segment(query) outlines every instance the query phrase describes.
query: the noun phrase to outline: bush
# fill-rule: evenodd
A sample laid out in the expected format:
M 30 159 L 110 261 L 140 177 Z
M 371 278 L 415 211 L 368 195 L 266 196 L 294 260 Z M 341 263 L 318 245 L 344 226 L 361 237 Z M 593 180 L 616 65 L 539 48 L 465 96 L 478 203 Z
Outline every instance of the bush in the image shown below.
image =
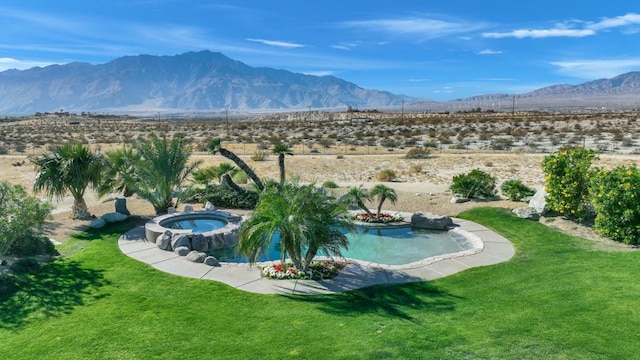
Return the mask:
M 592 160 L 596 158 L 595 151 L 582 148 L 569 148 L 558 152 L 557 155 L 549 155 L 544 158 L 542 164 L 542 168 L 545 173 L 545 191 L 548 193 L 547 198 L 547 208 L 564 216 L 570 218 L 575 218 L 579 220 L 584 220 L 592 211 L 591 205 L 589 201 L 589 180 L 593 173 L 590 169 Z
M 31 257 L 28 257 L 19 259 L 13 263 L 10 267 L 11 271 L 16 275 L 31 274 L 37 274 L 40 270 L 41 267 L 39 262 L 35 258 Z
M 269 156 L 268 152 L 264 151 L 257 151 L 251 156 L 251 160 L 256 161 L 265 161 L 267 160 Z
M 597 232 L 601 235 L 626 244 L 638 245 L 640 241 L 640 170 L 634 166 L 620 166 L 608 171 L 600 170 L 592 177 L 590 182 L 591 200 L 597 215 L 594 226 Z
M 225 184 L 211 184 L 206 187 L 207 188 L 194 190 L 190 197 L 184 199 L 185 202 L 196 202 L 205 203 L 209 201 L 217 207 L 225 208 L 248 209 L 254 209 L 259 199 L 259 194 L 251 191 L 236 192 L 232 188 Z
M 425 159 L 429 157 L 431 152 L 429 149 L 423 148 L 412 148 L 412 149 L 408 151 L 405 157 L 409 159 Z
M 494 177 L 478 169 L 475 169 L 466 174 L 460 174 L 453 177 L 450 189 L 453 193 L 462 195 L 468 198 L 483 197 L 492 197 L 496 195 L 496 181 Z
M 247 174 L 243 171 L 239 171 L 235 173 L 234 173 L 232 177 L 232 179 L 235 183 L 240 184 L 247 184 L 248 182 L 248 178 Z
M 322 188 L 326 188 L 333 189 L 340 187 L 334 182 L 332 181 L 326 181 L 322 184 Z
M 506 196 L 513 201 L 521 201 L 525 197 L 534 195 L 535 191 L 525 185 L 519 180 L 506 180 L 501 186 L 502 193 Z
M 395 171 L 391 169 L 385 169 L 380 172 L 376 175 L 376 179 L 379 181 L 384 182 L 388 182 L 393 180 L 397 177 Z

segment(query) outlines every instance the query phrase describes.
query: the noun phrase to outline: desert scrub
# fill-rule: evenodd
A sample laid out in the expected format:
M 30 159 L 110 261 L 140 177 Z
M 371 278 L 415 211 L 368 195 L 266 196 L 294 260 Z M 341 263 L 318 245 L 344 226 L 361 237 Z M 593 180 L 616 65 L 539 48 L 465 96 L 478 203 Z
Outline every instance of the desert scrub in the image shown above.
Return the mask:
M 450 189 L 454 194 L 459 194 L 468 198 L 487 197 L 493 197 L 497 194 L 496 187 L 496 179 L 489 174 L 478 169 L 475 169 L 465 174 L 460 174 L 453 177 Z
M 501 186 L 502 193 L 506 196 L 513 201 L 521 201 L 525 197 L 534 195 L 535 191 L 524 184 L 523 184 L 521 180 L 506 180 Z
M 544 157 L 542 164 L 542 168 L 545 174 L 545 191 L 548 193 L 547 198 L 547 209 L 558 213 L 566 217 L 582 220 L 591 213 L 591 205 L 589 201 L 589 185 L 593 172 L 590 168 L 592 162 L 596 157 L 595 151 L 578 147 L 561 150 L 557 153 Z
M 597 215 L 594 226 L 597 232 L 601 235 L 626 244 L 636 245 L 640 244 L 640 170 L 635 166 L 619 166 L 609 171 L 603 170 L 598 171 L 590 180 L 590 197 Z
M 266 161 L 268 158 L 269 157 L 268 152 L 264 151 L 257 151 L 251 156 L 251 160 L 256 161 Z
M 395 171 L 391 169 L 385 169 L 381 171 L 376 175 L 376 180 L 384 182 L 388 182 L 394 180 L 397 176 Z
M 412 148 L 412 149 L 408 151 L 405 157 L 409 159 L 424 159 L 429 158 L 431 152 L 429 149 L 423 148 Z

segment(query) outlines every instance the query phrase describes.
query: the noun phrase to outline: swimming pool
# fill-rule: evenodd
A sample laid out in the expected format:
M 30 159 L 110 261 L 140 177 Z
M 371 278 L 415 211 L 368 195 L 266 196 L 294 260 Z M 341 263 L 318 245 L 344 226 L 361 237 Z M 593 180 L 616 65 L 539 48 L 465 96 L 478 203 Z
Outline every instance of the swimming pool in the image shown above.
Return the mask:
M 402 227 L 368 227 L 358 226 L 355 231 L 346 233 L 349 243 L 349 249 L 341 251 L 344 257 L 364 262 L 392 265 L 402 265 L 416 262 L 424 259 L 471 249 L 473 246 L 466 237 L 455 232 L 416 229 L 408 226 Z M 233 248 L 214 250 L 211 254 L 220 261 L 225 262 L 246 263 L 247 259 L 237 254 Z M 274 238 L 267 253 L 262 256 L 259 261 L 272 261 L 280 259 L 280 247 L 278 238 Z

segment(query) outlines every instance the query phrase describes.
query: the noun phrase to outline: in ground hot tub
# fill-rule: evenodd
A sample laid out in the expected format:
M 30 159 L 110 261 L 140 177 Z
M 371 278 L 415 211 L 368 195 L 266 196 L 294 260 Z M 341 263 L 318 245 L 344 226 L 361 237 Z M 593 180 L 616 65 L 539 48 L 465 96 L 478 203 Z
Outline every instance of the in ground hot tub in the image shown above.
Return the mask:
M 244 220 L 242 216 L 222 211 L 206 211 L 185 212 L 169 214 L 157 217 L 149 221 L 145 225 L 145 234 L 147 241 L 155 243 L 158 237 L 168 231 L 174 234 L 202 234 L 205 236 L 211 236 L 228 234 L 232 233 L 235 235 Z

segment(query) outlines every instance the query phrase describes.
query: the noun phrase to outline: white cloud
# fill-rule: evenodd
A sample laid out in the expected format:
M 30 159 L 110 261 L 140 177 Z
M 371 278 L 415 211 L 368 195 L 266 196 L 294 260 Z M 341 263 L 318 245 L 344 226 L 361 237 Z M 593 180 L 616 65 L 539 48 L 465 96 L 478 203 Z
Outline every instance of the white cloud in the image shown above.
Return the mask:
M 320 77 L 325 76 L 330 76 L 334 75 L 334 72 L 332 71 L 312 71 L 308 72 L 305 72 L 302 74 L 316 76 Z
M 486 38 L 507 38 L 511 37 L 520 39 L 525 38 L 538 38 L 561 37 L 583 37 L 595 35 L 597 31 L 590 29 L 577 29 L 555 28 L 550 29 L 521 29 L 508 32 L 493 32 L 483 33 L 482 36 Z
M 565 75 L 583 79 L 611 78 L 624 73 L 636 70 L 640 67 L 640 58 L 629 58 L 631 59 L 599 60 L 584 60 L 560 61 L 552 62 L 551 64 L 559 68 L 559 72 Z
M 622 16 L 618 16 L 613 18 L 606 18 L 596 23 L 590 25 L 587 27 L 594 30 L 609 29 L 609 28 L 622 27 L 632 25 L 636 25 L 640 24 L 640 14 L 629 13 Z
M 351 50 L 351 47 L 344 45 L 331 45 L 330 47 L 335 49 L 342 50 Z
M 295 43 L 281 41 L 267 40 L 263 39 L 247 38 L 246 40 L 248 41 L 260 43 L 267 45 L 272 46 L 290 49 L 294 48 L 298 48 L 305 47 L 304 45 Z
M 11 69 L 15 69 L 22 70 L 29 69 L 35 67 L 44 67 L 52 64 L 52 63 L 33 61 L 25 61 L 7 57 L 2 57 L 0 60 L 0 71 L 3 71 Z
M 477 53 L 477 54 L 482 55 L 496 55 L 504 53 L 502 52 L 504 51 L 499 51 L 488 49 L 484 49 L 486 50 L 482 50 L 478 52 Z
M 396 36 L 411 35 L 419 37 L 421 40 L 434 39 L 452 35 L 467 33 L 479 30 L 487 26 L 481 23 L 471 23 L 460 21 L 450 21 L 430 18 L 414 17 L 409 18 L 387 19 L 380 19 L 357 21 L 348 21 L 343 23 L 344 26 L 363 29 L 369 32 L 385 32 Z

